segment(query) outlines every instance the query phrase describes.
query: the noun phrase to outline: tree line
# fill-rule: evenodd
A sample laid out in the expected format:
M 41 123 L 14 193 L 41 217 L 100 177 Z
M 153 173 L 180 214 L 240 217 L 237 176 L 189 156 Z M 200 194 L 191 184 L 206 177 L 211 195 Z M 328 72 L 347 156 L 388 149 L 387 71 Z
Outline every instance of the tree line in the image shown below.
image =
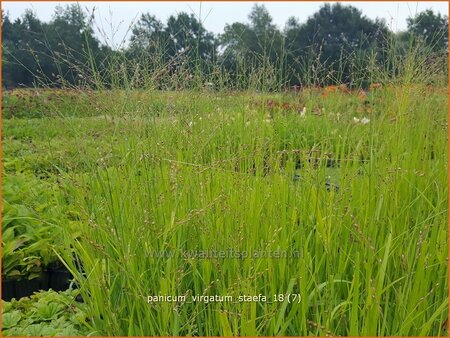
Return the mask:
M 2 12 L 2 86 L 6 88 L 39 86 L 62 87 L 66 86 L 144 88 L 150 86 L 161 89 L 191 86 L 224 86 L 238 88 L 253 86 L 270 89 L 296 85 L 322 85 L 345 83 L 355 86 L 364 86 L 373 81 L 374 70 L 381 68 L 396 71 L 393 53 L 400 57 L 418 46 L 427 50 L 429 63 L 434 58 L 442 56 L 446 58 L 448 53 L 448 18 L 431 10 L 427 10 L 407 19 L 407 31 L 392 33 L 382 19 L 371 20 L 355 7 L 338 3 L 324 5 L 303 23 L 294 17 L 289 18 L 282 30 L 277 27 L 264 5 L 254 5 L 248 17 L 248 23 L 236 22 L 225 26 L 223 33 L 216 35 L 206 30 L 200 20 L 194 15 L 183 12 L 170 16 L 165 23 L 149 13 L 143 14 L 131 29 L 129 43 L 119 49 L 100 42 L 94 33 L 95 13 L 87 13 L 76 4 L 57 7 L 51 21 L 43 22 L 29 9 L 18 19 L 11 21 L 7 13 Z

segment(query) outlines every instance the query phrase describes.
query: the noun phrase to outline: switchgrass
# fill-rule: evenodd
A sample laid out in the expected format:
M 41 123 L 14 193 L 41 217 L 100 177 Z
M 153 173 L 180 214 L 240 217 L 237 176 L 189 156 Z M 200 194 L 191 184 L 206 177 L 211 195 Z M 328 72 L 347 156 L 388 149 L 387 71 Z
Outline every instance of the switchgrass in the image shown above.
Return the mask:
M 99 158 L 86 174 L 71 174 L 66 188 L 82 212 L 78 238 L 74 242 L 72 233 L 66 232 L 66 247 L 60 254 L 75 276 L 89 308 L 93 333 L 107 335 L 443 335 L 448 306 L 447 255 L 447 100 L 444 94 L 417 84 L 371 91 L 365 104 L 357 96 L 335 92 L 325 96 L 313 90 L 295 94 L 158 93 L 154 92 L 124 94 L 124 104 L 106 121 L 118 131 L 125 120 L 132 127 L 129 132 L 105 137 L 111 144 L 111 153 L 121 160 L 113 165 Z M 190 300 L 195 295 L 233 295 L 233 301 L 203 303 Z M 147 302 L 147 297 L 156 295 L 187 296 L 185 303 Z M 289 103 L 290 107 L 307 107 L 303 118 L 295 108 L 270 108 L 269 99 Z M 274 297 L 280 294 L 300 294 L 301 303 L 275 302 Z M 238 295 L 265 295 L 268 301 L 238 302 Z M 369 124 L 354 123 L 354 117 L 370 117 Z M 249 257 L 256 252 L 264 258 Z

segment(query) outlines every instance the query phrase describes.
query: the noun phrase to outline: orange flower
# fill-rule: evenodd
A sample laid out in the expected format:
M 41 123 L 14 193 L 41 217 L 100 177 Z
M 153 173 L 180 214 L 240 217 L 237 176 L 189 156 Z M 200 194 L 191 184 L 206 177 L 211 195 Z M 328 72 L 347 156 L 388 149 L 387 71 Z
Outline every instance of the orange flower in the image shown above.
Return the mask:
M 367 98 L 367 92 L 361 89 L 359 90 L 358 91 L 358 98 L 363 101 Z
M 370 89 L 373 90 L 382 88 L 382 84 L 380 83 L 374 83 L 370 85 Z
M 338 86 L 339 91 L 340 91 L 344 93 L 350 94 L 351 93 L 346 84 L 342 84 Z
M 282 104 L 282 109 L 285 110 L 290 110 L 291 108 L 290 104 L 286 102 Z
M 326 92 L 335 92 L 337 91 L 339 87 L 337 86 L 326 86 L 325 89 Z

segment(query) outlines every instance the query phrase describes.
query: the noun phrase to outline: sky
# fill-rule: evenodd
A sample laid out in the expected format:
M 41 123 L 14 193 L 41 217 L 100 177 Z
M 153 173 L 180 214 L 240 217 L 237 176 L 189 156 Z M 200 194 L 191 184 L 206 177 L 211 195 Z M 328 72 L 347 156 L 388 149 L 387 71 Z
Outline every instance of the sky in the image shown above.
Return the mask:
M 235 22 L 247 22 L 249 14 L 254 3 L 264 4 L 271 15 L 275 24 L 282 30 L 288 18 L 292 16 L 298 18 L 300 22 L 304 22 L 326 2 L 313 1 L 291 2 L 276 1 L 268 2 L 227 2 L 223 1 L 205 2 L 167 2 L 162 1 L 156 2 L 135 2 L 131 1 L 115 2 L 106 2 L 84 1 L 79 4 L 91 13 L 95 6 L 96 22 L 94 28 L 98 37 L 103 41 L 112 46 L 119 46 L 131 36 L 129 28 L 139 17 L 143 13 L 149 12 L 157 17 L 163 22 L 171 15 L 184 11 L 196 15 L 202 22 L 206 29 L 216 34 L 222 33 L 225 25 Z M 438 2 L 427 1 L 417 2 L 386 2 L 364 1 L 347 2 L 343 1 L 342 4 L 349 4 L 361 10 L 364 15 L 372 19 L 379 18 L 384 18 L 391 30 L 395 32 L 406 29 L 406 18 L 426 9 L 430 9 L 448 16 L 448 2 L 444 1 Z M 52 2 L 41 1 L 33 2 L 2 1 L 2 9 L 9 13 L 12 20 L 20 17 L 27 8 L 32 9 L 43 22 L 51 20 L 55 6 L 75 3 L 70 1 Z

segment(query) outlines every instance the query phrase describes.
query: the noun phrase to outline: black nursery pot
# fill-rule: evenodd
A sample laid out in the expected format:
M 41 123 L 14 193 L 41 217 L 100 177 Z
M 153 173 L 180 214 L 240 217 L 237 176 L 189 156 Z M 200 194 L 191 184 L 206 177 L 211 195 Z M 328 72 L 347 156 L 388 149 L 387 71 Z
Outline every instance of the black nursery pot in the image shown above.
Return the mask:
M 9 301 L 15 296 L 15 281 L 11 280 L 3 280 L 2 278 L 2 300 Z
M 47 268 L 47 270 L 42 272 L 39 277 L 31 280 L 25 279 L 2 279 L 2 294 L 1 296 L 2 300 L 9 301 L 13 298 L 17 299 L 30 296 L 34 293 L 42 290 L 45 291 L 51 289 L 55 291 L 63 291 L 68 289 L 73 277 L 71 273 L 64 267 L 54 265 Z M 74 289 L 77 286 L 73 285 Z
M 63 291 L 68 289 L 73 278 L 73 276 L 65 266 L 58 262 L 56 262 L 48 265 L 46 271 L 48 275 L 49 283 L 48 287 L 55 291 Z
M 9 301 L 13 298 L 18 299 L 24 297 L 30 296 L 35 292 L 42 290 L 48 290 L 49 286 L 49 280 L 47 274 L 44 272 L 42 272 L 39 277 L 30 280 L 25 278 L 20 280 L 14 279 L 10 279 L 2 280 L 2 300 Z
M 51 269 L 47 270 L 47 271 L 49 282 L 49 288 L 50 288 L 55 291 L 63 291 L 68 289 L 70 285 L 71 281 L 73 277 L 71 273 L 67 270 L 63 269 L 49 270 Z

